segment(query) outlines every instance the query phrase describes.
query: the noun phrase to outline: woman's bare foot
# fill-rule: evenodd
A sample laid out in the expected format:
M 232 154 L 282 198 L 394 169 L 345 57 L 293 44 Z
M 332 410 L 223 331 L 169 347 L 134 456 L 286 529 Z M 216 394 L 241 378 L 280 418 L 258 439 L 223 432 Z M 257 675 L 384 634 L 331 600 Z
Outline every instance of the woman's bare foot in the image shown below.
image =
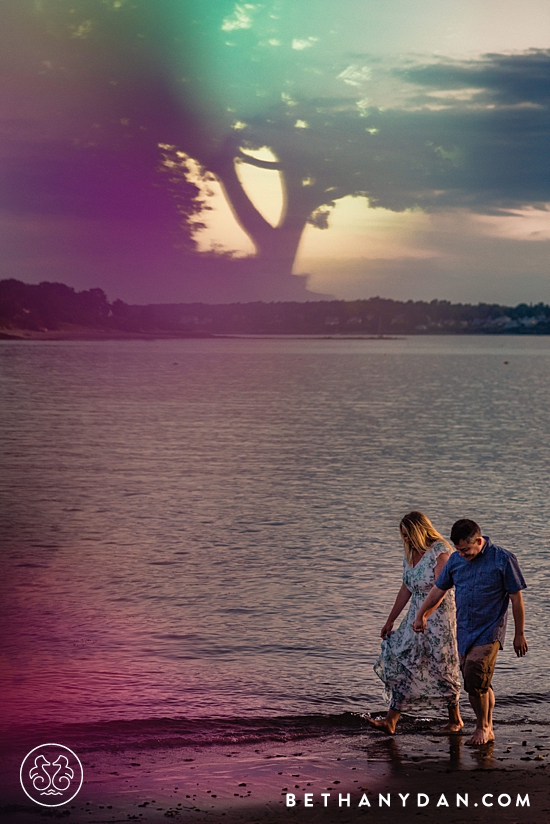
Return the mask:
M 466 743 L 469 746 L 481 746 L 489 743 L 495 740 L 494 732 L 492 726 L 487 728 L 476 728 L 473 735 Z
M 437 732 L 443 734 L 456 734 L 460 733 L 464 726 L 464 721 L 458 722 L 449 722 L 444 726 L 440 728 Z
M 364 720 L 371 726 L 377 729 L 390 735 L 395 735 L 396 722 L 392 724 L 387 718 L 375 719 L 365 714 Z

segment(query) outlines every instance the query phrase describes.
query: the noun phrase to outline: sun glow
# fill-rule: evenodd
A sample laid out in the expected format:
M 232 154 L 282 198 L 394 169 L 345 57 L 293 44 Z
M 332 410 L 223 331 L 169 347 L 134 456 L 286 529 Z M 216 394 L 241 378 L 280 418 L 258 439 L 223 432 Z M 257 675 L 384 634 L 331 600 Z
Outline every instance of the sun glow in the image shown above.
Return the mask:
M 282 218 L 284 206 L 284 195 L 282 178 L 279 171 L 256 167 L 240 160 L 236 165 L 237 175 L 248 197 L 259 212 L 273 226 L 277 226 Z M 278 159 L 269 148 L 265 146 L 257 150 L 248 149 L 242 153 L 259 160 L 276 163 Z

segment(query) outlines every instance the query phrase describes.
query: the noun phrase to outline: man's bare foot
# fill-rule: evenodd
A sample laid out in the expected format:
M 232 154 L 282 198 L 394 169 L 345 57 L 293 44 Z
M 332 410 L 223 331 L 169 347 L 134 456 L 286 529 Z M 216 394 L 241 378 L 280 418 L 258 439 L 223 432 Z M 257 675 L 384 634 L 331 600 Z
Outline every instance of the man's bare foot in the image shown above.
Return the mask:
M 473 735 L 466 743 L 469 746 L 481 746 L 487 744 L 495 740 L 494 732 L 492 727 L 483 729 L 476 728 Z
M 367 715 L 362 716 L 366 722 L 371 726 L 377 729 L 390 735 L 394 735 L 395 731 L 396 725 L 390 724 L 386 718 L 375 719 Z
M 464 722 L 450 722 L 437 730 L 437 733 L 444 734 L 456 734 L 460 733 L 464 726 Z

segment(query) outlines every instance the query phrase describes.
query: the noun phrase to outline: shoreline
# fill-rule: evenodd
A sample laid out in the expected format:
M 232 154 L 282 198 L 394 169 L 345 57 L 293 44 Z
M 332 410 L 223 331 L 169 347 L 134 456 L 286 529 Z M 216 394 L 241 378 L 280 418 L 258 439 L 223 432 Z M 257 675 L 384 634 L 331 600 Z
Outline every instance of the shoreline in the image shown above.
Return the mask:
M 83 327 L 69 329 L 53 330 L 24 330 L 6 329 L 0 330 L 0 340 L 6 340 L 22 342 L 29 341 L 90 341 L 113 340 L 146 340 L 169 339 L 210 339 L 219 337 L 223 338 L 228 336 L 205 333 L 183 332 L 166 332 L 162 331 L 150 332 L 143 332 Z
M 479 332 L 473 333 L 444 333 L 440 334 L 410 333 L 399 335 L 384 335 L 324 334 L 315 333 L 309 334 L 297 334 L 215 333 L 166 331 L 162 330 L 147 332 L 83 328 L 68 330 L 42 330 L 38 331 L 28 330 L 0 330 L 0 342 L 39 342 L 118 341 L 197 340 L 306 340 L 319 341 L 323 340 L 338 341 L 401 341 L 419 338 L 464 338 L 495 339 L 507 337 L 537 339 L 550 337 L 550 333 L 540 333 L 528 335 L 509 332 L 500 334 Z
M 380 340 L 384 341 L 393 340 L 404 340 L 408 336 L 368 335 L 325 335 L 313 334 L 309 335 L 301 334 L 243 334 L 164 331 L 148 332 L 129 332 L 118 330 L 83 329 L 81 330 L 36 331 L 24 330 L 11 330 L 10 332 L 0 331 L 0 340 L 19 342 L 38 341 L 100 341 L 123 340 L 142 340 L 147 341 L 189 339 L 200 340 L 230 339 L 253 340 L 273 340 L 284 339 L 307 340 Z
M 351 735 L 331 734 L 283 742 L 269 740 L 206 746 L 183 746 L 165 741 L 128 744 L 124 739 L 106 745 L 68 739 L 59 742 L 76 749 L 84 767 L 84 783 L 79 794 L 65 807 L 51 811 L 32 803 L 25 797 L 17 779 L 20 760 L 36 741 L 27 735 L 9 746 L 0 771 L 0 815 L 6 824 L 38 821 L 38 816 L 70 817 L 70 822 L 100 824 L 117 821 L 160 822 L 172 817 L 178 821 L 271 822 L 349 822 L 374 820 L 398 823 L 416 820 L 427 822 L 526 822 L 544 820 L 550 809 L 547 768 L 550 751 L 550 732 L 545 725 L 499 725 L 496 743 L 479 748 L 465 747 L 466 735 L 436 735 L 433 729 L 407 730 L 390 737 L 363 728 Z

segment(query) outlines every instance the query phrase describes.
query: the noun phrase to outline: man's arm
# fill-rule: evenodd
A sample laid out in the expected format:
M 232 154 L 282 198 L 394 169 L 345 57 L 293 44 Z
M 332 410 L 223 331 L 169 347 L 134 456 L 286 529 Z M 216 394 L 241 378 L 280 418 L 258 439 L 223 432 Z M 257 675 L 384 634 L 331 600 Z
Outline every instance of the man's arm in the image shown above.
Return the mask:
M 413 628 L 415 632 L 424 632 L 426 625 L 427 619 L 437 608 L 448 591 L 444 590 L 434 585 L 426 597 L 418 611 L 415 619 L 413 623 Z
M 512 610 L 515 627 L 515 632 L 513 644 L 517 657 L 522 657 L 528 652 L 528 645 L 524 633 L 524 628 L 525 612 L 523 599 L 521 590 L 508 594 L 512 603 Z

